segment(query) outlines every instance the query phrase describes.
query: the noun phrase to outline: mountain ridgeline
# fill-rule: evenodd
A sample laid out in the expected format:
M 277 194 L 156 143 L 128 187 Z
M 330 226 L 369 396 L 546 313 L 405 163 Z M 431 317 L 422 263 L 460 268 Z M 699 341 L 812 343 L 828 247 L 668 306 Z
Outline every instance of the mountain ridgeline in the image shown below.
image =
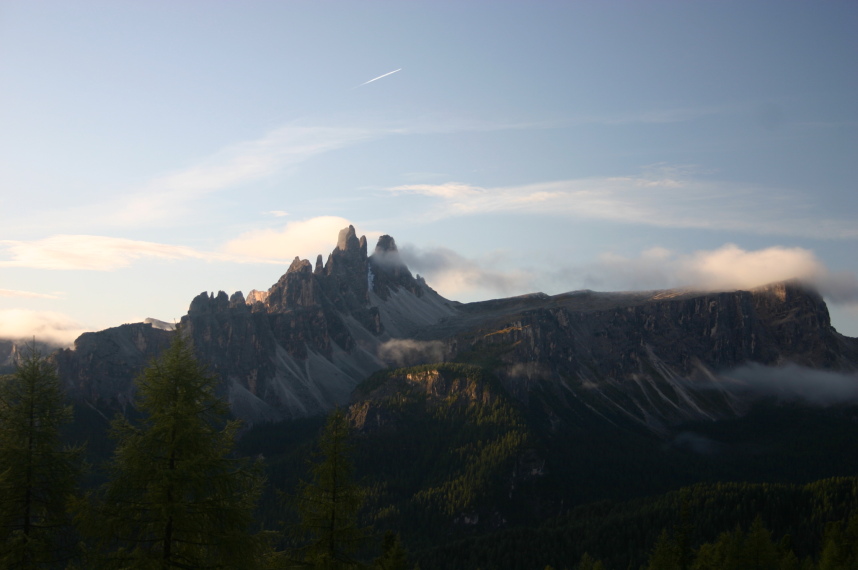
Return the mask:
M 539 294 L 465 304 L 445 300 L 405 266 L 391 236 L 381 236 L 372 255 L 367 254 L 367 241 L 350 226 L 340 232 L 337 245 L 324 264 L 320 255 L 314 263 L 296 258 L 283 276 L 265 292 L 202 294 L 193 299 L 180 325 L 191 334 L 198 356 L 222 379 L 222 394 L 229 400 L 233 413 L 251 424 L 317 415 L 348 402 L 356 386 L 378 369 L 444 361 L 469 363 L 492 373 L 514 399 L 533 408 L 541 401 L 546 413 L 582 418 L 594 414 L 616 425 L 633 424 L 660 434 L 679 422 L 738 416 L 748 407 L 742 390 L 756 390 L 751 366 L 776 367 L 784 373 L 814 370 L 849 372 L 858 369 L 858 340 L 839 335 L 830 323 L 827 309 L 820 295 L 797 282 L 777 283 L 750 291 L 706 292 L 679 290 L 621 293 L 574 292 L 551 296 Z M 81 335 L 73 349 L 60 351 L 54 356 L 61 376 L 76 400 L 122 407 L 130 400 L 134 376 L 167 345 L 171 332 L 143 322 Z

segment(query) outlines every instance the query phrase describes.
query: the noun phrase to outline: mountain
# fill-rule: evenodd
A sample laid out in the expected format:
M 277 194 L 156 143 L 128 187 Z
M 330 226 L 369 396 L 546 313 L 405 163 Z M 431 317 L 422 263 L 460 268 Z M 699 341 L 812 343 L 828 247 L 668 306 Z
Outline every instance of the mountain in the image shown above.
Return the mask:
M 317 415 L 348 401 L 358 383 L 381 369 L 447 360 L 474 365 L 493 373 L 506 393 L 529 408 L 539 409 L 547 421 L 587 422 L 592 414 L 616 426 L 633 425 L 665 436 L 676 423 L 739 416 L 748 405 L 742 390 L 760 390 L 753 377 L 759 370 L 798 375 L 808 370 L 847 373 L 858 369 L 858 341 L 836 333 L 820 295 L 797 282 L 778 283 L 750 291 L 708 292 L 681 290 L 622 293 L 573 292 L 550 296 L 541 293 L 467 304 L 445 300 L 404 265 L 392 236 L 382 236 L 369 256 L 366 241 L 350 226 L 339 233 L 337 245 L 325 262 L 295 259 L 281 278 L 265 292 L 201 294 L 192 300 L 180 326 L 191 335 L 198 354 L 223 380 L 222 389 L 235 415 L 253 423 Z M 55 357 L 60 374 L 76 399 L 122 407 L 133 392 L 133 378 L 174 334 L 165 323 L 149 321 L 82 335 L 71 349 L 59 351 Z
M 192 300 L 180 326 L 191 335 L 199 357 L 223 380 L 222 390 L 236 415 L 251 423 L 320 414 L 347 401 L 352 389 L 369 374 L 386 366 L 380 346 L 395 337 L 411 335 L 424 326 L 456 314 L 456 303 L 447 301 L 430 288 L 419 276 L 415 278 L 400 260 L 394 239 L 387 235 L 380 238 L 373 254 L 368 257 L 365 237 L 358 238 L 352 225 L 340 232 L 336 247 L 323 265 L 320 255 L 314 266 L 307 260 L 295 259 L 283 276 L 265 292 L 252 291 L 246 300 L 242 293 L 202 293 Z M 55 356 L 58 369 L 74 399 L 122 407 L 133 391 L 133 378 L 164 347 L 172 333 L 150 318 L 149 323 L 136 323 L 80 336 L 72 349 L 60 350 Z

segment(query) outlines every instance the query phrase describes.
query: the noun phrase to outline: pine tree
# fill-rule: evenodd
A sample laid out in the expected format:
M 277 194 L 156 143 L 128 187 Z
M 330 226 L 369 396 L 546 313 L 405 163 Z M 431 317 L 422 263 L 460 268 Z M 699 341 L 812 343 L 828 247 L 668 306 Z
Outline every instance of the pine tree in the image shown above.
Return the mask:
M 4 377 L 0 386 L 0 470 L 0 550 L 0 568 L 37 568 L 55 565 L 69 558 L 73 552 L 70 519 L 67 513 L 68 502 L 76 487 L 81 471 L 81 448 L 62 447 L 59 428 L 71 420 L 72 407 L 63 405 L 63 392 L 54 368 L 38 351 L 33 343 L 26 350 L 13 375 Z
M 361 564 L 352 556 L 366 542 L 367 532 L 358 525 L 358 512 L 363 503 L 364 492 L 353 480 L 353 466 L 348 456 L 350 451 L 348 422 L 344 412 L 337 408 L 329 417 L 319 441 L 318 461 L 311 469 L 311 481 L 300 483 L 297 498 L 297 507 L 301 521 L 297 529 L 298 538 L 306 542 L 305 546 L 300 550 L 306 562 L 317 568 L 335 569 L 354 568 Z
M 401 542 L 399 535 L 391 531 L 386 531 L 382 545 L 382 554 L 374 562 L 374 567 L 380 570 L 408 570 L 407 554 Z
M 261 538 L 251 535 L 252 513 L 262 482 L 257 469 L 243 461 L 230 457 L 238 422 L 225 420 L 228 410 L 226 404 L 215 395 L 216 377 L 209 375 L 197 360 L 180 330 L 161 358 L 150 365 L 136 381 L 138 408 L 145 416 L 138 426 L 121 417 L 114 421 L 111 433 L 118 443 L 109 470 L 111 478 L 94 498 L 94 505 L 86 517 L 91 533 L 99 538 L 101 547 L 113 551 L 106 555 L 107 565 L 128 568 L 252 568 L 258 565 L 263 551 Z
M 660 535 L 648 559 L 647 570 L 680 570 L 680 553 L 675 541 L 673 541 L 665 528 Z

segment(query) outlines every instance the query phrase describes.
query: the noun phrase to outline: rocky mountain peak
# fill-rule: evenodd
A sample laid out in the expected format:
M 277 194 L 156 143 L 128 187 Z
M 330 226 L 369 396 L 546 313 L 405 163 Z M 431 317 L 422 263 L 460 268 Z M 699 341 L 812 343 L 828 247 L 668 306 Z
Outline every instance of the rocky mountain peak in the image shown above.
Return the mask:
M 307 273 L 313 273 L 313 268 L 309 261 L 310 260 L 303 260 L 296 256 L 290 266 L 287 270 L 287 273 L 296 273 L 300 272 Z
M 353 225 L 350 225 L 346 228 L 340 230 L 337 243 L 337 249 L 343 251 L 357 250 L 361 248 L 361 241 L 357 238 L 355 229 Z M 365 244 L 365 237 L 364 242 Z
M 397 249 L 396 243 L 393 237 L 387 234 L 380 236 L 376 245 L 375 250 L 373 255 L 380 255 L 386 253 L 394 252 L 398 252 L 398 247 Z

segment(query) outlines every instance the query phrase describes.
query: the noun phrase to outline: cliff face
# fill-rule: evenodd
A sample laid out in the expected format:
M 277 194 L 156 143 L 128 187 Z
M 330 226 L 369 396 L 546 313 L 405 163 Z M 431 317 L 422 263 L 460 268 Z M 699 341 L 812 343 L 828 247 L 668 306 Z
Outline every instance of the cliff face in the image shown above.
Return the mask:
M 64 382 L 72 398 L 97 404 L 124 408 L 131 400 L 133 395 L 132 382 L 151 360 L 157 357 L 169 344 L 172 333 L 143 323 L 134 323 L 82 335 L 75 340 L 74 349 L 61 349 L 53 355 L 60 377 Z
M 223 381 L 222 389 L 236 415 L 251 422 L 314 415 L 346 402 L 357 384 L 390 361 L 381 357 L 405 345 L 415 354 L 427 346 L 447 359 L 477 365 L 499 377 L 506 391 L 527 405 L 541 406 L 551 413 L 572 410 L 582 418 L 595 412 L 616 423 L 630 422 L 659 432 L 675 422 L 741 413 L 742 400 L 724 386 L 724 371 L 752 362 L 773 367 L 787 363 L 824 370 L 858 370 L 857 340 L 841 336 L 830 326 L 827 309 L 819 295 L 797 283 L 782 283 L 751 291 L 716 293 L 673 291 L 637 293 L 576 292 L 553 296 L 538 294 L 462 305 L 443 298 L 407 269 L 391 236 L 381 236 L 372 255 L 367 256 L 367 243 L 351 227 L 341 230 L 337 245 L 325 262 L 295 259 L 282 277 L 265 292 L 202 294 L 193 299 L 181 325 L 191 336 L 199 356 Z M 59 370 L 76 399 L 123 404 L 131 398 L 134 377 L 169 341 L 171 332 L 140 323 L 80 336 L 74 348 L 55 355 Z
M 827 309 L 819 294 L 790 281 L 750 291 L 703 293 L 669 291 L 635 294 L 580 292 L 554 296 L 536 296 L 507 302 L 506 307 L 491 303 L 462 308 L 471 313 L 463 330 L 426 330 L 425 338 L 448 336 L 456 359 L 489 365 L 503 380 L 509 392 L 525 402 L 538 393 L 548 408 L 590 408 L 604 415 L 662 431 L 675 422 L 697 419 L 712 419 L 742 412 L 744 404 L 729 384 L 729 371 L 750 362 L 774 367 L 789 363 L 814 369 L 852 371 L 858 367 L 858 341 L 839 335 L 830 325 Z

